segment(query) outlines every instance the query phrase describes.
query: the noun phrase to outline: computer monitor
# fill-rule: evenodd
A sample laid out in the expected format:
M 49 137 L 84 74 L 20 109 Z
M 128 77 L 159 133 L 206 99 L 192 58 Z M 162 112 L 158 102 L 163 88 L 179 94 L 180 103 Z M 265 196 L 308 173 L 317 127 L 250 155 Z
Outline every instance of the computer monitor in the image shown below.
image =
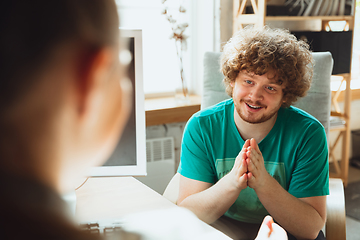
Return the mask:
M 143 79 L 143 66 L 142 35 L 142 31 L 139 29 L 122 29 L 121 27 L 120 32 L 121 40 L 127 44 L 132 57 L 128 70 L 128 75 L 133 85 L 133 97 L 132 110 L 128 122 L 118 143 L 113 153 L 103 166 L 95 167 L 92 168 L 89 175 L 93 177 L 114 176 L 146 176 L 146 151 L 145 116 L 144 100 Z

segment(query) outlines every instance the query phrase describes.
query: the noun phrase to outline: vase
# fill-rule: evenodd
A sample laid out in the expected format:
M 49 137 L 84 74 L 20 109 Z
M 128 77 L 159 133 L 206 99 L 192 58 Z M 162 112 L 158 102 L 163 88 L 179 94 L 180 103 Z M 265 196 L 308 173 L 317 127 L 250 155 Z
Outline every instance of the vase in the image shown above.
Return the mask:
M 184 76 L 180 77 L 176 82 L 175 91 L 175 101 L 177 105 L 188 105 L 190 102 L 189 92 L 188 89 Z
M 177 105 L 187 105 L 190 103 L 190 99 L 189 94 L 187 83 L 184 72 L 183 59 L 182 51 L 177 50 L 178 60 L 179 64 L 180 76 L 177 80 L 175 86 L 175 100 Z M 178 47 L 182 50 L 180 45 L 180 47 Z

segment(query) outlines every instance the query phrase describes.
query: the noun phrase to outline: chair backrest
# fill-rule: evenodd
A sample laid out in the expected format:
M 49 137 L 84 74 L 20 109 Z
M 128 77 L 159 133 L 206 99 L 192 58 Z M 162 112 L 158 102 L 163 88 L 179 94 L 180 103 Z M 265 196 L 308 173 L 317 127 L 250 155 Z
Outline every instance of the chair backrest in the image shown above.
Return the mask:
M 314 63 L 314 72 L 312 84 L 306 96 L 298 100 L 294 106 L 295 106 L 309 113 L 319 120 L 324 126 L 327 136 L 329 135 L 330 118 L 331 98 L 330 82 L 333 64 L 333 60 L 330 52 L 313 52 Z M 220 71 L 220 62 L 221 52 L 207 52 L 204 56 L 204 79 L 202 101 L 201 108 L 203 109 L 226 99 L 230 98 L 225 91 L 225 87 L 222 81 L 224 76 Z

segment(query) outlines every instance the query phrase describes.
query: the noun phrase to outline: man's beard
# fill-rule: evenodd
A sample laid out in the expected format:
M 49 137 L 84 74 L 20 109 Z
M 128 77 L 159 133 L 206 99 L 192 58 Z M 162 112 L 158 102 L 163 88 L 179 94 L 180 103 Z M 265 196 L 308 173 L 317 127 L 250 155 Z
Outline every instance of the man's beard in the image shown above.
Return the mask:
M 242 113 L 241 108 L 235 105 L 236 110 L 238 114 L 241 118 L 244 121 L 248 123 L 255 124 L 257 124 L 265 122 L 272 118 L 275 114 L 276 115 L 281 106 L 281 103 L 279 106 L 272 111 L 266 115 L 262 115 L 259 119 L 254 119 L 250 117 L 248 117 L 244 114 Z M 265 106 L 257 102 L 254 105 L 263 107 L 264 109 L 265 107 Z M 240 100 L 240 105 L 245 104 L 247 103 L 243 100 Z M 250 104 L 252 105 L 254 104 Z

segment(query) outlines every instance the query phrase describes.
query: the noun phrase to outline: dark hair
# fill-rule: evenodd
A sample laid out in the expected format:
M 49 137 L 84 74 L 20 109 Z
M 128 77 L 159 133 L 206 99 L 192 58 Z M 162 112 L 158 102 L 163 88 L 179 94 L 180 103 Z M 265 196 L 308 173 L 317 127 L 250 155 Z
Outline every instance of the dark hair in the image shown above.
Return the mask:
M 34 75 L 42 70 L 43 65 L 47 62 L 53 50 L 61 44 L 68 43 L 76 43 L 83 48 L 94 49 L 104 46 L 117 44 L 119 36 L 118 31 L 119 23 L 116 6 L 113 0 L 8 0 L 1 2 L 0 25 L 0 112 L 4 107 L 9 105 L 21 95 L 29 89 L 36 79 Z
M 286 30 L 280 29 L 273 29 L 266 27 L 259 29 L 247 27 L 236 33 L 224 47 L 221 62 L 221 70 L 225 77 L 224 82 L 226 87 L 226 91 L 232 98 L 232 87 L 229 83 L 234 82 L 240 71 L 244 70 L 255 73 L 257 75 L 262 75 L 272 70 L 276 72 L 277 81 L 285 86 L 284 91 L 284 102 L 282 107 L 287 107 L 294 103 L 298 98 L 305 96 L 311 84 L 313 72 L 313 59 L 308 44 L 301 40 L 297 40 L 295 36 L 291 34 Z

